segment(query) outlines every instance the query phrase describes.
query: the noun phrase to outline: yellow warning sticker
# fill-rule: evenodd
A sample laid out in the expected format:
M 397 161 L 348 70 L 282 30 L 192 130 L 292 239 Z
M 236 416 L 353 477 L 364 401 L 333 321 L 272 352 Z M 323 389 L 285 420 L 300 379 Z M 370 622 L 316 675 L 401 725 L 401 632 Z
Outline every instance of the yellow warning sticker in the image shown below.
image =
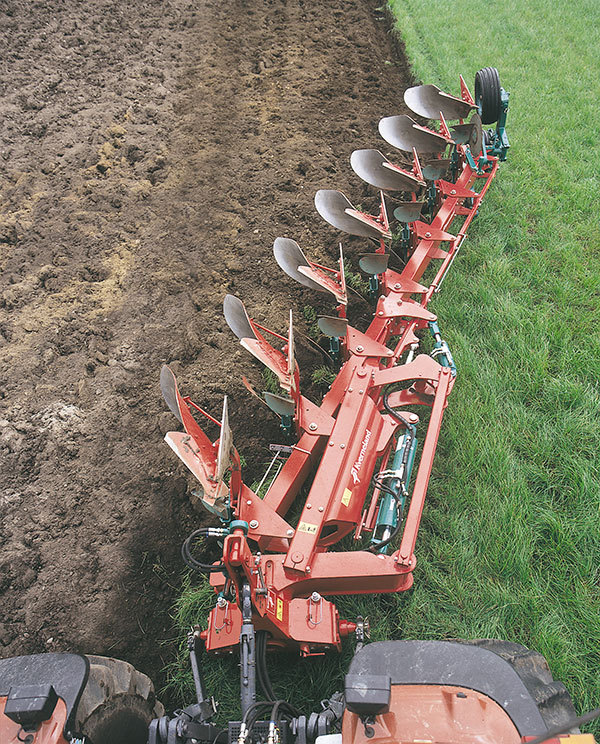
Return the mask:
M 343 493 L 341 500 L 342 504 L 347 507 L 348 507 L 351 500 L 352 495 L 352 491 L 350 489 L 346 488 Z
M 282 621 L 283 619 L 283 609 L 284 607 L 283 600 L 279 598 L 277 598 L 276 603 L 276 616 L 278 621 Z
M 303 521 L 299 523 L 297 530 L 301 532 L 312 534 L 316 534 L 318 529 L 317 525 L 309 523 Z

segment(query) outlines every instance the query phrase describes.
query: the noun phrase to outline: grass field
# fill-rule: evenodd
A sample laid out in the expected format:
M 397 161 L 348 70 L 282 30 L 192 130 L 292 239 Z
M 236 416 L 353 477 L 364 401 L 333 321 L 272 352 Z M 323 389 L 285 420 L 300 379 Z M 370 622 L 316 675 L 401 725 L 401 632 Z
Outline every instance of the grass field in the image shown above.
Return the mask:
M 479 67 L 496 66 L 511 97 L 508 131 L 512 147 L 444 287 L 433 308 L 455 357 L 459 375 L 444 424 L 417 549 L 418 560 L 414 590 L 402 596 L 339 600 L 341 613 L 351 618 L 361 611 L 372 618 L 375 638 L 506 638 L 539 650 L 548 658 L 555 677 L 567 684 L 580 714 L 600 704 L 600 396 L 597 382 L 600 375 L 600 234 L 598 211 L 600 148 L 598 130 L 600 79 L 596 52 L 600 46 L 600 4 L 594 0 L 553 4 L 545 0 L 507 1 L 491 5 L 483 0 L 391 0 L 416 78 L 458 94 L 458 75 L 462 72 L 470 86 Z M 280 665 L 273 672 L 275 689 L 307 708 L 305 691 L 311 688 L 311 702 L 339 687 L 350 650 L 340 658 Z M 237 697 L 237 667 L 211 663 L 209 674 L 227 708 Z M 201 618 L 213 598 L 204 591 L 184 593 L 177 611 L 182 627 Z M 179 674 L 173 684 L 186 684 Z

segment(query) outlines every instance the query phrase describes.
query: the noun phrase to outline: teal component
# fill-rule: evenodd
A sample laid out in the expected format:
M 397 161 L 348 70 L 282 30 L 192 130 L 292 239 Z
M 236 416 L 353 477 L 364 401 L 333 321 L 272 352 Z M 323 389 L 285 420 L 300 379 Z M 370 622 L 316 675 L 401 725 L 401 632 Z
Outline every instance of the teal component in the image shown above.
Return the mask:
M 501 87 L 501 111 L 491 143 L 486 145 L 486 149 L 489 154 L 498 156 L 500 161 L 505 161 L 507 156 L 507 152 L 510 146 L 508 138 L 505 129 L 507 116 L 509 108 L 509 93 Z
M 429 330 L 435 341 L 434 347 L 430 355 L 443 366 L 451 369 L 452 377 L 456 376 L 457 370 L 454 360 L 447 343 L 442 337 L 438 324 L 434 320 L 428 323 Z
M 436 207 L 437 191 L 435 184 L 433 181 L 427 192 L 427 198 L 428 210 L 431 215 L 434 212 Z M 453 153 L 454 158 L 455 153 Z
M 378 298 L 379 294 L 379 280 L 377 275 L 371 275 L 369 279 L 369 291 L 370 297 L 374 300 Z
M 375 528 L 370 542 L 374 547 L 388 539 L 397 526 L 402 514 L 408 494 L 408 489 L 417 448 L 416 427 L 410 426 L 404 434 L 398 438 L 391 469 L 387 471 L 382 480 L 382 485 L 393 492 L 395 496 L 382 489 L 383 493 L 379 506 Z M 389 545 L 385 545 L 378 549 L 378 553 L 387 553 Z M 395 506 L 399 503 L 399 509 Z
M 329 337 L 329 344 L 330 348 L 329 351 L 330 355 L 334 361 L 334 362 L 339 363 L 341 359 L 340 356 L 340 341 L 339 337 Z
M 288 436 L 292 435 L 293 423 L 293 416 L 289 415 L 281 415 L 281 420 L 280 427 L 284 433 Z
M 488 152 L 487 148 L 484 144 L 481 155 L 477 158 L 477 162 L 471 152 L 469 147 L 465 148 L 465 152 L 467 160 L 471 168 L 481 175 L 491 168 L 490 163 L 487 157 Z
M 411 230 L 408 224 L 403 224 L 401 231 L 398 246 L 400 256 L 405 263 L 408 259 L 408 253 L 410 248 L 411 240 Z
M 233 520 L 228 527 L 232 533 L 236 529 L 242 529 L 245 535 L 249 534 L 248 533 L 249 527 L 247 522 L 243 520 Z
M 450 174 L 451 172 L 451 181 L 455 183 L 459 175 L 459 158 L 458 151 L 456 147 L 452 148 L 451 161 Z

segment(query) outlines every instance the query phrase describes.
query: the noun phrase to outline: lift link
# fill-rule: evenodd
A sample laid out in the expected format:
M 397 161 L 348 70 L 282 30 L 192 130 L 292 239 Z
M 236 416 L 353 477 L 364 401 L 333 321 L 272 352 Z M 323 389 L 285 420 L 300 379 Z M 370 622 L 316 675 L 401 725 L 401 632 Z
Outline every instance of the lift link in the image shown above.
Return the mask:
M 256 702 L 256 638 L 253 620 L 250 584 L 243 582 L 241 594 L 242 626 L 240 636 L 240 667 L 241 701 L 242 716 L 244 716 L 252 704 Z M 239 744 L 243 744 L 247 731 L 240 730 Z

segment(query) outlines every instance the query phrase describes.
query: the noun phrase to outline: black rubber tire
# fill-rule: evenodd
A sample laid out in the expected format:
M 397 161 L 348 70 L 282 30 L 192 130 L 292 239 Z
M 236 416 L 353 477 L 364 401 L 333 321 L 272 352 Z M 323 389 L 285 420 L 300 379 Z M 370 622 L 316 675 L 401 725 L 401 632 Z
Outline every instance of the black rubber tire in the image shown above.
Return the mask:
M 500 116 L 502 103 L 501 98 L 501 90 L 499 74 L 497 69 L 493 67 L 486 67 L 479 70 L 475 76 L 475 102 L 480 107 L 481 113 L 482 124 L 487 125 L 496 123 Z
M 495 639 L 478 639 L 467 641 L 461 640 L 462 643 L 481 647 L 495 653 L 511 664 L 523 682 L 529 693 L 535 701 L 542 717 L 546 725 L 549 729 L 556 726 L 563 725 L 576 718 L 577 714 L 568 691 L 562 683 L 554 680 L 548 664 L 543 655 L 516 643 Z M 570 733 L 579 733 L 578 729 L 574 728 Z
M 164 708 L 156 699 L 153 685 L 150 679 L 126 662 L 105 657 L 89 656 L 90 668 L 89 677 L 77 707 L 76 720 L 76 734 L 84 735 L 91 744 L 146 744 L 148 739 L 148 727 L 151 719 L 164 715 Z

